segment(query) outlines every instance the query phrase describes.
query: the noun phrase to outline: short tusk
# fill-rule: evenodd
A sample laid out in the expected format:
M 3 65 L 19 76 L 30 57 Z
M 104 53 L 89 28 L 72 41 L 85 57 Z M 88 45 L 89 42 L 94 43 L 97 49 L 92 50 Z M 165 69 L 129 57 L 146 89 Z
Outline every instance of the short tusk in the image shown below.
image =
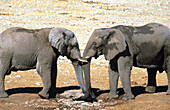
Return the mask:
M 84 63 L 88 63 L 88 61 L 87 60 L 79 59 L 77 60 Z
M 85 59 L 89 59 L 90 57 L 91 56 L 86 56 Z

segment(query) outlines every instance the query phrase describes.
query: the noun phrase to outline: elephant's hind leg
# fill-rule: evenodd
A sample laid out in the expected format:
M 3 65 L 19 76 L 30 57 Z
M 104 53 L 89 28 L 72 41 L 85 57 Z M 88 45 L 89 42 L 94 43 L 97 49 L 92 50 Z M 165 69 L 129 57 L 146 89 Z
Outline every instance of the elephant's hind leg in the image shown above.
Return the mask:
M 148 69 L 150 68 L 147 69 L 148 75 L 148 83 L 146 88 L 145 91 L 150 93 L 154 93 L 156 90 L 156 79 L 157 69 L 153 68 L 154 69 Z
M 8 97 L 8 95 L 5 91 L 5 87 L 4 83 L 5 75 L 9 72 L 10 60 L 6 58 L 0 58 L 0 98 L 4 98 Z

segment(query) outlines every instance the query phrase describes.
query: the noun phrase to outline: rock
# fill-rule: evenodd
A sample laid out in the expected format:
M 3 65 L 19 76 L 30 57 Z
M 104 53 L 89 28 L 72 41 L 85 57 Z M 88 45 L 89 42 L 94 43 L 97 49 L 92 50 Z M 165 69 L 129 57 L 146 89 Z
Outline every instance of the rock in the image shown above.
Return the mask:
M 67 98 L 70 98 L 75 99 L 80 97 L 84 95 L 81 90 L 68 90 L 70 91 L 66 91 L 63 93 L 59 95 L 63 96 Z
M 102 9 L 102 6 L 99 6 L 96 8 L 101 9 Z
M 14 76 L 20 78 L 22 76 L 19 75 Z
M 100 1 L 98 0 L 82 0 L 82 2 L 87 3 L 98 3 Z
M 73 101 L 73 105 L 81 105 L 79 104 L 84 103 L 84 101 Z
M 11 21 L 7 21 L 7 25 L 12 25 Z
M 63 93 L 59 95 L 63 96 L 67 98 L 63 98 L 59 100 L 58 101 L 58 102 L 63 104 L 65 106 L 73 108 L 71 107 L 77 107 L 83 109 L 87 108 L 98 109 L 103 107 L 105 105 L 101 104 L 101 100 L 100 102 L 88 103 L 90 102 L 80 101 L 74 101 L 73 99 L 81 97 L 83 94 L 81 90 L 68 90 L 70 91 L 66 91 Z
M 41 82 L 36 82 L 36 85 L 39 85 L 37 86 L 41 85 Z
M 94 8 L 96 6 L 91 6 L 88 8 Z
M 94 11 L 93 14 L 95 15 L 99 14 L 99 13 L 98 9 L 97 11 Z
M 98 100 L 99 103 L 103 102 L 101 101 L 103 100 Z
M 62 99 L 58 100 L 58 102 L 63 102 L 64 100 L 65 99 Z
M 85 102 L 80 105 L 84 106 L 92 106 L 87 102 Z

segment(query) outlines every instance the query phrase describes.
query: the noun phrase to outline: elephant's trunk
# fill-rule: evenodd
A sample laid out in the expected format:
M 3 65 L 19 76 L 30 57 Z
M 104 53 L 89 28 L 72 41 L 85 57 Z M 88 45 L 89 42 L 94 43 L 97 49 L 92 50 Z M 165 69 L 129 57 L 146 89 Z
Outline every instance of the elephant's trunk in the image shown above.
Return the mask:
M 79 61 L 74 61 L 76 60 L 72 61 L 73 66 L 75 70 L 77 79 L 80 86 L 84 94 L 85 91 L 87 91 L 86 87 L 84 83 L 83 74 L 82 67 L 79 63 Z
M 87 98 L 86 99 L 90 101 L 96 98 L 95 97 L 95 96 L 91 88 L 90 74 L 90 67 L 91 59 L 92 58 L 88 59 L 88 63 L 83 65 L 84 74 L 85 78 L 86 87 L 87 91 L 85 94 Z

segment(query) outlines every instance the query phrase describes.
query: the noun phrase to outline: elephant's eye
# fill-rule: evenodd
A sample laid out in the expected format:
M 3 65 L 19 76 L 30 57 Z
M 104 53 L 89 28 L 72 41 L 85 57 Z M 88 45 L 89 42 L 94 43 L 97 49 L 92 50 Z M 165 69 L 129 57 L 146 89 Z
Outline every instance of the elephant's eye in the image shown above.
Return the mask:
M 78 43 L 76 43 L 70 47 L 74 48 L 78 48 L 78 46 L 79 48 Z
M 92 44 L 96 47 L 98 47 L 100 45 L 96 42 L 95 42 Z
M 98 44 L 95 42 L 92 44 L 95 46 Z
M 76 43 L 72 46 L 74 47 L 78 47 L 78 43 Z

